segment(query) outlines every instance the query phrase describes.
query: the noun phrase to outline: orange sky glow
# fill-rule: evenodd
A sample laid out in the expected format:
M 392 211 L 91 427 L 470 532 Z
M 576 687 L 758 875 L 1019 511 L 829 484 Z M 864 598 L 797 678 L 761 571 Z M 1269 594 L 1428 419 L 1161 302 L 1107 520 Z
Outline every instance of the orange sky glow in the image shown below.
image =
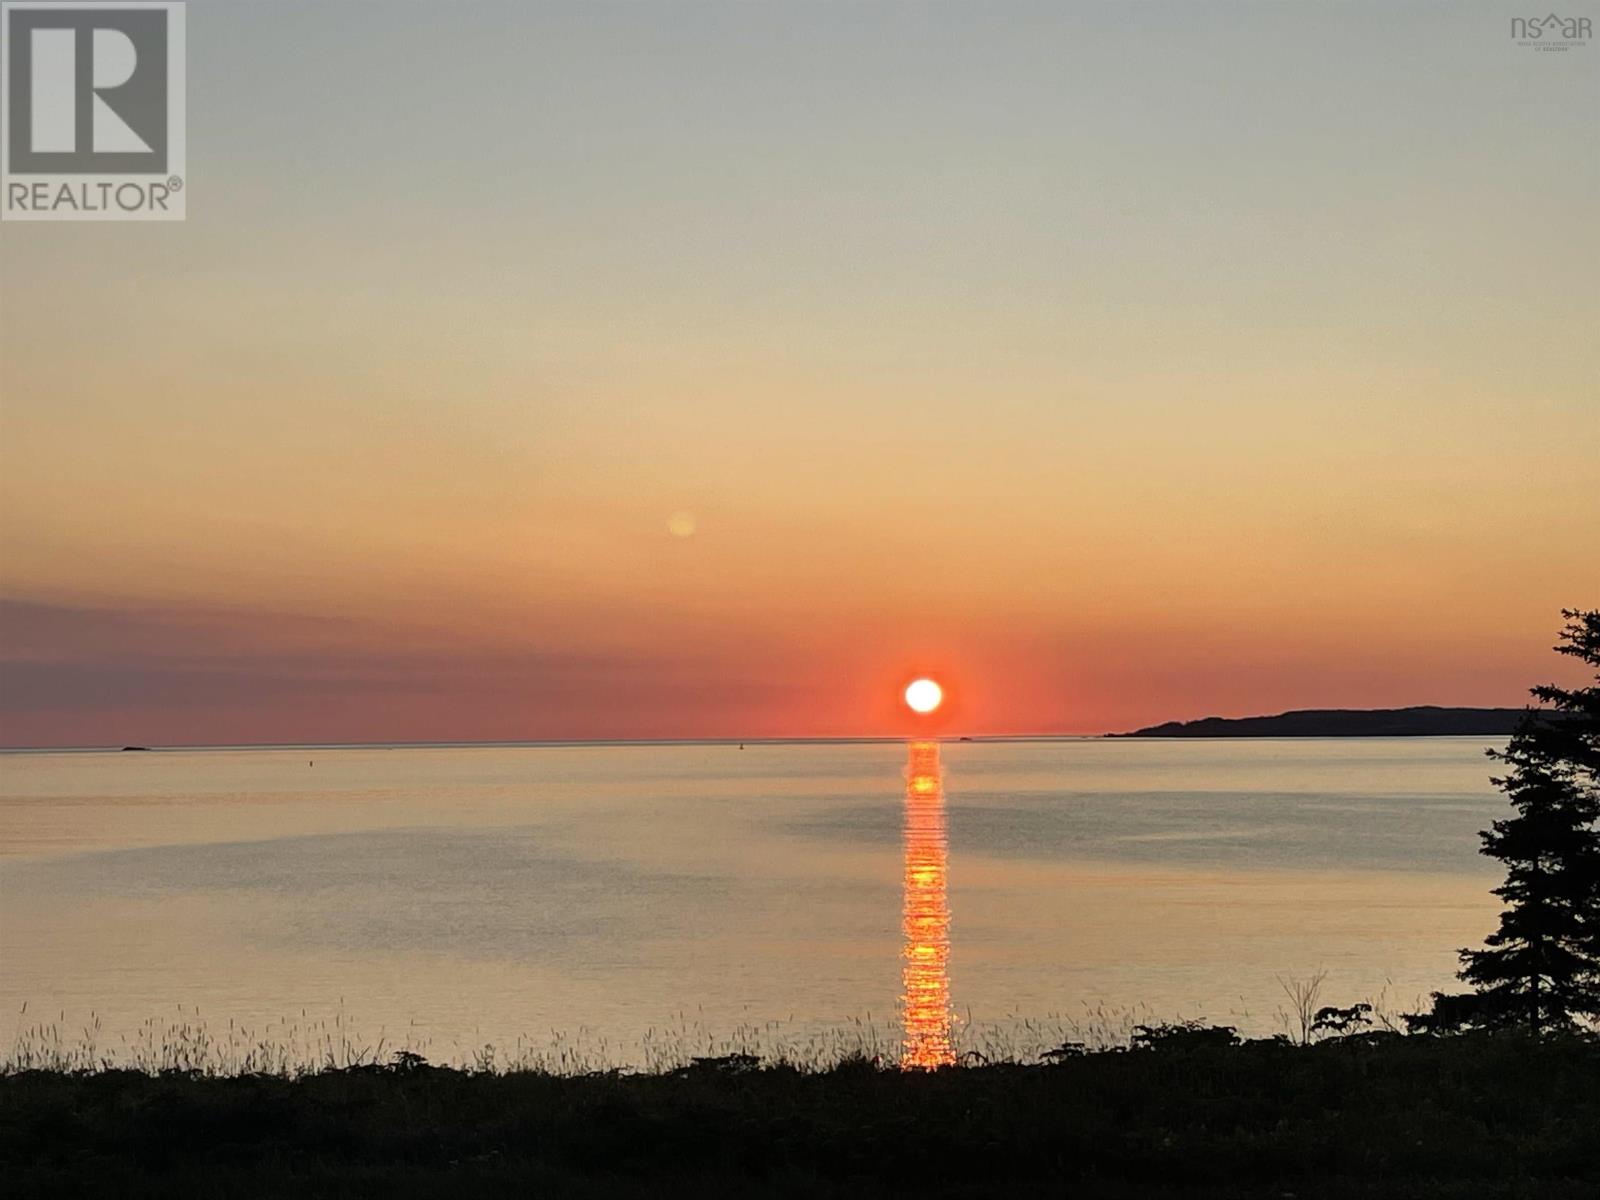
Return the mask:
M 1145 22 L 1128 5 L 1027 7 L 999 22 L 975 6 L 692 6 L 696 20 L 669 21 L 650 7 L 565 10 L 485 2 L 414 12 L 374 44 L 355 7 L 241 6 L 195 45 L 189 144 L 197 181 L 185 223 L 7 226 L 0 240 L 0 737 L 6 746 L 1106 732 L 1172 719 L 1321 707 L 1521 704 L 1531 683 L 1572 677 L 1550 651 L 1562 607 L 1600 604 L 1599 154 L 1593 137 L 1594 73 L 1573 55 L 1514 55 L 1478 28 L 1487 8 L 1377 15 L 1279 5 L 1242 32 L 1180 4 Z M 393 138 L 392 63 L 425 58 L 442 72 L 402 146 Z M 900 692 L 919 673 L 946 685 L 936 731 L 915 722 Z M 1413 22 L 1441 52 L 1419 71 Z

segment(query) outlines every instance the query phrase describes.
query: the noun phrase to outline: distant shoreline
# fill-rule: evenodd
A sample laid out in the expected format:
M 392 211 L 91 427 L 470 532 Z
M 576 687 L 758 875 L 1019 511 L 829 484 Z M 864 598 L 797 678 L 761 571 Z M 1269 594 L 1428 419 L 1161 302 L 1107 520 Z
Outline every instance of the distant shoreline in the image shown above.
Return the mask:
M 1188 721 L 1172 721 L 1122 734 L 1106 735 L 1118 738 L 1403 737 L 1450 736 L 1509 736 L 1529 710 L 1521 708 L 1481 708 L 1419 706 L 1395 709 L 1353 710 L 1349 709 L 1295 710 L 1273 715 L 1238 718 L 1209 717 Z

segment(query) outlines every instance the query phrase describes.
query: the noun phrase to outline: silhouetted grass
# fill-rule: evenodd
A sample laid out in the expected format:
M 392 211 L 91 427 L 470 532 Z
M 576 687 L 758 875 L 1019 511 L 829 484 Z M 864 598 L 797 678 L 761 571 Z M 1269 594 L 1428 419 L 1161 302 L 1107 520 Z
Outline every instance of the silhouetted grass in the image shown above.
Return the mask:
M 853 1059 L 892 1061 L 900 1051 L 899 1023 L 881 1024 L 870 1015 L 823 1027 L 773 1020 L 739 1022 L 728 1028 L 708 1024 L 700 1014 L 683 1011 L 629 1043 L 616 1042 L 586 1027 L 492 1042 L 439 1041 L 414 1026 L 397 1031 L 364 1028 L 340 1007 L 329 1015 L 295 1014 L 256 1027 L 233 1020 L 215 1024 L 193 1007 L 179 1006 L 171 1016 L 148 1018 L 132 1029 L 108 1036 L 94 1012 L 83 1022 L 69 1022 L 65 1013 L 35 1020 L 23 1004 L 9 1054 L 0 1060 L 0 1072 L 134 1069 L 147 1073 L 174 1071 L 212 1075 L 271 1074 L 293 1076 L 386 1062 L 397 1051 L 421 1054 L 433 1063 L 477 1071 L 583 1074 L 615 1069 L 663 1073 L 699 1058 L 748 1053 L 771 1065 L 794 1065 L 817 1071 Z M 1032 1061 L 1043 1051 L 1070 1041 L 1094 1050 L 1125 1046 L 1137 1025 L 1157 1019 L 1149 1009 L 1084 1004 L 1075 1011 L 976 1023 L 967 1016 L 953 1021 L 955 1047 L 973 1062 Z
M 0 1078 L 0 1175 L 8 1196 L 232 1197 L 615 1196 L 1071 1195 L 1113 1197 L 1522 1197 L 1555 1200 L 1600 1195 L 1600 1042 L 1579 1038 L 1538 1042 L 1510 1036 L 1437 1039 L 1385 1034 L 1299 1046 L 1275 1040 L 1230 1046 L 1216 1036 L 1164 1036 L 1160 1028 L 1137 1035 L 1146 1049 L 1067 1053 L 1054 1065 L 994 1063 L 921 1074 L 856 1058 L 823 1066 L 772 1065 L 739 1054 L 647 1074 L 444 1069 L 410 1058 L 298 1074 L 207 1075 L 200 1071 L 14 1069 Z

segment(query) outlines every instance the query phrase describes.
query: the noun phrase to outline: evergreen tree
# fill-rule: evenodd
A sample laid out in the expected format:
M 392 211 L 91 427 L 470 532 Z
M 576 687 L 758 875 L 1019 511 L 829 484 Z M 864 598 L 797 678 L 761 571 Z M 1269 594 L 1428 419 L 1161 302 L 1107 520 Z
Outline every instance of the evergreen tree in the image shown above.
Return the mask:
M 1572 690 L 1545 684 L 1532 689 L 1533 695 L 1566 719 L 1554 723 L 1545 735 L 1552 756 L 1571 764 L 1580 785 L 1593 792 L 1600 788 L 1600 610 L 1583 612 L 1564 609 L 1562 614 L 1567 622 L 1555 651 L 1581 660 L 1596 673 L 1593 685 Z
M 1580 1018 L 1600 1018 L 1600 801 L 1600 611 L 1562 611 L 1566 622 L 1556 651 L 1578 658 L 1596 670 L 1593 685 L 1570 690 L 1547 684 L 1532 691 L 1548 708 L 1528 712 L 1504 751 L 1488 752 L 1509 769 L 1492 782 L 1507 794 L 1516 815 L 1496 822 L 1482 834 L 1482 852 L 1507 864 L 1506 882 L 1494 892 L 1507 902 L 1497 931 L 1486 938 L 1486 949 L 1461 951 L 1461 978 L 1476 990 L 1462 994 L 1434 994 L 1432 1011 L 1406 1018 L 1413 1030 L 1439 1032 L 1467 1029 L 1525 1028 L 1539 1034 L 1570 1028 Z

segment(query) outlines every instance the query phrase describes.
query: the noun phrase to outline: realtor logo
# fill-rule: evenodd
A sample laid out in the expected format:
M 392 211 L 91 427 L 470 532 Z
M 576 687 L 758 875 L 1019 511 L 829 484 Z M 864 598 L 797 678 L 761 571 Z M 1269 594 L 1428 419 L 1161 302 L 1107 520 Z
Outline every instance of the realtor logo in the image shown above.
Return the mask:
M 185 217 L 184 3 L 47 3 L 36 0 L 8 0 L 0 6 L 0 71 L 0 218 L 11 220 L 171 220 Z

